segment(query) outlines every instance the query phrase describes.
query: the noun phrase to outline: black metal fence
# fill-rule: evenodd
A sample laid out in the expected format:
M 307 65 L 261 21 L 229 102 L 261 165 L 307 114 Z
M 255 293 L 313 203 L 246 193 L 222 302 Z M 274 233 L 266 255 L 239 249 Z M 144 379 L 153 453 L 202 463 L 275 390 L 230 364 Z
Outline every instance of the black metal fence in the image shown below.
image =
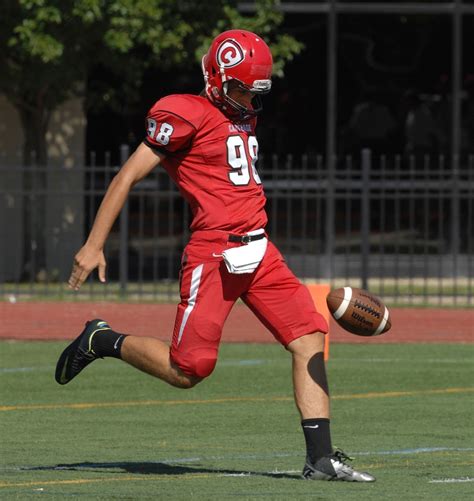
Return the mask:
M 364 149 L 358 157 L 335 158 L 329 163 L 321 156 L 263 157 L 259 163 L 268 201 L 269 233 L 297 275 L 307 281 L 329 282 L 333 287 L 345 285 L 359 286 L 380 294 L 390 303 L 470 306 L 474 301 L 474 155 L 456 158 L 424 156 L 376 156 Z M 78 169 L 0 167 L 0 296 L 3 300 L 44 299 L 89 299 L 173 301 L 177 299 L 177 278 L 182 248 L 188 239 L 189 209 L 163 169 L 158 168 L 134 188 L 108 240 L 106 251 L 108 263 L 108 284 L 102 285 L 93 277 L 78 294 L 68 291 L 65 285 L 74 255 L 83 243 L 107 186 L 119 167 L 108 165 L 96 165 L 93 157 L 90 166 Z M 128 152 L 124 147 L 121 158 L 126 159 Z

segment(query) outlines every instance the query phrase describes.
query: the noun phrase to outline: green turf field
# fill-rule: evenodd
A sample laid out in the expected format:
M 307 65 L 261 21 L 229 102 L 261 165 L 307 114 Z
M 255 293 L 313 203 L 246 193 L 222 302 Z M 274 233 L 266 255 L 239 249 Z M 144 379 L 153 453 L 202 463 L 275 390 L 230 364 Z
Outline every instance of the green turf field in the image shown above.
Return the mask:
M 289 354 L 277 345 L 223 345 L 217 369 L 209 379 L 192 390 L 176 390 L 115 360 L 98 361 L 65 388 L 56 384 L 53 378 L 55 361 L 66 342 L 0 342 L 0 382 L 2 401 L 0 408 L 1 438 L 0 499 L 186 499 L 254 499 L 289 500 L 293 499 L 358 500 L 470 499 L 474 488 L 474 440 L 473 435 L 474 345 L 332 345 L 328 369 L 333 397 L 332 442 L 354 457 L 356 466 L 377 476 L 375 484 L 358 484 L 302 481 L 298 478 L 304 461 L 304 446 L 298 418 L 292 399 Z

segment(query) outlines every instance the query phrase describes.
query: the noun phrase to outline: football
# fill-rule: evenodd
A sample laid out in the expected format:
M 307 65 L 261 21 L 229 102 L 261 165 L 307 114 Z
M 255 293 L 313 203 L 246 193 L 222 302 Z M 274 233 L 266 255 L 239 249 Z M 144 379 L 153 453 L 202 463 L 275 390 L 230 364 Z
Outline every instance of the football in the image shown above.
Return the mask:
M 391 326 L 391 322 L 389 310 L 380 299 L 369 292 L 365 290 L 351 287 L 344 287 L 333 290 L 328 294 L 326 299 L 329 311 L 338 324 L 346 330 L 354 334 L 362 336 L 377 336 L 388 331 Z

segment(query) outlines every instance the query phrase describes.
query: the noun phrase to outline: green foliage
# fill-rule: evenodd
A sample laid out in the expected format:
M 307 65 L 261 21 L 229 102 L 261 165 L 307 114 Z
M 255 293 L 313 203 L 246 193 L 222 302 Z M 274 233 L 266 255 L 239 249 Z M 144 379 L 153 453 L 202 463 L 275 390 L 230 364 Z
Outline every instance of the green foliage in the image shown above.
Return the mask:
M 278 29 L 282 22 L 284 17 L 282 12 L 278 10 L 279 0 L 257 0 L 255 3 L 256 10 L 253 16 L 244 16 L 239 13 L 238 10 L 228 5 L 223 8 L 223 15 L 209 35 L 203 39 L 202 43 L 196 50 L 196 59 L 200 60 L 207 47 L 213 38 L 221 32 L 227 29 L 238 28 L 245 29 L 261 35 L 270 46 L 274 60 L 274 76 L 283 77 L 285 63 L 292 60 L 295 55 L 299 54 L 304 47 L 302 43 L 298 41 L 288 34 L 280 33 Z
M 284 64 L 300 51 L 302 46 L 290 36 L 276 32 L 284 17 L 278 10 L 276 0 L 257 0 L 254 16 L 244 16 L 237 11 L 237 1 L 213 0 L 208 1 L 132 0 L 7 0 L 4 12 L 0 19 L 0 90 L 20 109 L 48 113 L 70 96 L 83 95 L 88 75 L 92 68 L 101 67 L 120 78 L 114 82 L 116 90 L 101 88 L 101 99 L 111 107 L 118 100 L 115 93 L 120 92 L 120 102 L 127 102 L 136 94 L 145 71 L 151 67 L 167 68 L 187 64 L 197 64 L 213 36 L 226 29 L 240 27 L 260 33 L 270 43 L 275 59 L 276 74 L 281 76 Z

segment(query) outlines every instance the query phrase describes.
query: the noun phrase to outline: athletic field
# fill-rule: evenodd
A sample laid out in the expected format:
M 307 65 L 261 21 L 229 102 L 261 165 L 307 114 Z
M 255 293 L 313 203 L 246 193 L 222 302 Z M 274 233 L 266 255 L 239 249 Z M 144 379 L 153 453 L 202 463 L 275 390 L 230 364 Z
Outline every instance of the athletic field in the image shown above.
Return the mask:
M 375 484 L 353 484 L 338 482 L 311 482 L 298 479 L 305 459 L 303 439 L 292 397 L 290 357 L 278 344 L 223 344 L 215 374 L 192 390 L 176 390 L 115 360 L 99 360 L 65 388 L 54 383 L 54 364 L 67 341 L 0 341 L 1 365 L 1 499 L 200 499 L 259 499 L 286 500 L 293 499 L 358 500 L 471 499 L 474 486 L 474 443 L 472 417 L 474 390 L 474 346 L 470 344 L 332 344 L 328 369 L 333 397 L 332 442 L 354 458 L 356 467 L 376 475 Z

